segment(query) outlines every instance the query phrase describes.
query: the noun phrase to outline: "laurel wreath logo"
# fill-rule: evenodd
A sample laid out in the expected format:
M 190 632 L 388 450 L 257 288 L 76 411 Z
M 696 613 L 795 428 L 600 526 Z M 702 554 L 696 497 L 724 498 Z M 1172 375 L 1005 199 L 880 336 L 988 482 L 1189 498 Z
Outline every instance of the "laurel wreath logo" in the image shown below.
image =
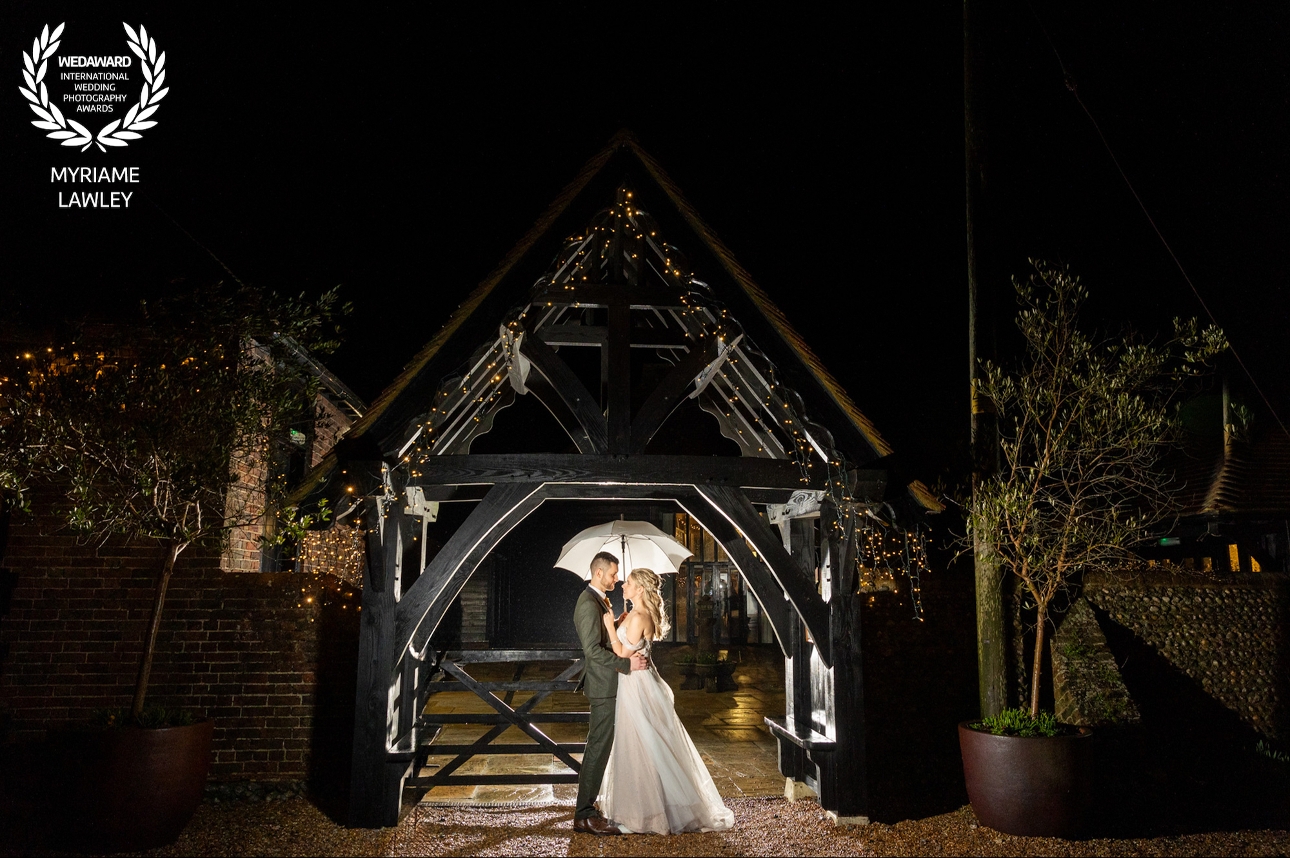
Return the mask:
M 26 87 L 18 87 L 34 113 L 41 118 L 32 122 L 35 127 L 51 132 L 45 136 L 60 141 L 62 146 L 81 146 L 82 153 L 93 144 L 106 153 L 106 146 L 123 147 L 142 136 L 139 132 L 155 126 L 158 122 L 150 119 L 169 90 L 163 86 L 165 78 L 165 52 L 158 54 L 156 39 L 150 38 L 141 24 L 136 31 L 123 22 L 128 39 L 128 47 L 138 56 L 145 81 L 139 102 L 131 107 L 124 118 L 110 122 L 96 134 L 77 121 L 64 117 L 57 105 L 50 101 L 45 81 L 49 59 L 58 51 L 65 21 L 51 32 L 47 24 L 33 43 L 31 53 L 23 53 L 24 66 L 23 77 Z

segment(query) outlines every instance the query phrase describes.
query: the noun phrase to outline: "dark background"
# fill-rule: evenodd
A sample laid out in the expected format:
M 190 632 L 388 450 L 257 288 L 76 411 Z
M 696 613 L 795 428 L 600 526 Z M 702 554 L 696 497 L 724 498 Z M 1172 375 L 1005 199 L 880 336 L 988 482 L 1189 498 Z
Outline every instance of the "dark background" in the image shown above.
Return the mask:
M 60 318 L 130 306 L 139 297 L 230 276 L 289 292 L 317 293 L 337 283 L 356 306 L 345 345 L 327 364 L 370 401 L 617 129 L 630 127 L 905 459 L 911 473 L 929 482 L 965 471 L 968 375 L 963 150 L 963 7 L 959 4 L 891 4 L 880 10 L 848 4 L 661 3 L 627 7 L 601 3 L 373 5 L 340 13 L 266 9 L 251 4 L 9 3 L 0 14 L 0 65 L 11 85 L 0 88 L 0 299 L 5 323 L 40 327 Z M 1132 197 L 1088 118 L 1065 85 L 1055 48 L 1145 204 L 1274 406 L 1286 408 L 1286 219 L 1290 71 L 1285 4 L 1142 3 L 1045 5 L 1001 0 L 985 12 L 980 68 L 989 209 L 978 224 L 1002 347 L 1011 347 L 1009 274 L 1025 274 L 1029 256 L 1069 265 L 1091 286 L 1091 320 L 1153 332 L 1203 310 Z M 18 90 L 22 51 L 45 24 L 68 23 L 61 53 L 126 53 L 121 20 L 145 24 L 166 53 L 170 91 L 151 129 L 126 149 L 80 153 L 44 139 Z M 139 166 L 143 180 L 128 211 L 59 210 L 51 166 Z

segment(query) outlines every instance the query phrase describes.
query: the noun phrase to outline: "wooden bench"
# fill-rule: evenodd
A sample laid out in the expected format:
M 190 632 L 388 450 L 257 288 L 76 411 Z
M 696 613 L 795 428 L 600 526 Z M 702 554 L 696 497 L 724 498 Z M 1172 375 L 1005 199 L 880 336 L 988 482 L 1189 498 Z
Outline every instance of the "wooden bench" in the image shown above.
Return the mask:
M 774 736 L 788 741 L 804 750 L 814 752 L 832 752 L 836 746 L 835 741 L 809 728 L 802 730 L 795 730 L 788 727 L 767 716 L 763 720 Z

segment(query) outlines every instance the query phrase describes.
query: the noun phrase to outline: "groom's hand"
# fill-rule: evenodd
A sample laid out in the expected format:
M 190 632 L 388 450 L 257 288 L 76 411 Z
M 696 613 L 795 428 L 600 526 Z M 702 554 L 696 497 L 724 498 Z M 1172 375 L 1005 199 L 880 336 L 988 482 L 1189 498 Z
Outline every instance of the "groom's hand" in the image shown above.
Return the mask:
M 639 653 L 635 653 L 630 658 L 631 664 L 631 668 L 633 671 L 644 670 L 648 668 L 649 662 L 647 658 Z

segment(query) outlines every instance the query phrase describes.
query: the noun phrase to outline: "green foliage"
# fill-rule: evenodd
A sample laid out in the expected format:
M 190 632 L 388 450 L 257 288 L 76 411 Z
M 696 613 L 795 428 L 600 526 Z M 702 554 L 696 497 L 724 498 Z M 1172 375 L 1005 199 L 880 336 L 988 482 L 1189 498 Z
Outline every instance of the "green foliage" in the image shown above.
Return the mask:
M 1062 654 L 1071 659 L 1083 659 L 1089 657 L 1092 653 L 1091 649 L 1084 644 L 1071 642 L 1066 642 L 1061 645 Z
M 703 665 L 712 665 L 717 663 L 717 655 L 712 652 L 700 652 L 695 658 L 695 663 Z
M 159 706 L 148 706 L 143 709 L 137 718 L 132 718 L 129 709 L 96 709 L 91 714 L 90 721 L 92 725 L 110 729 L 132 727 L 151 729 L 167 727 L 188 726 L 195 723 L 195 718 L 189 710 L 169 709 Z
M 1256 744 L 1255 751 L 1260 755 L 1279 764 L 1286 765 L 1290 765 L 1290 754 L 1273 748 L 1263 740 L 1261 738 Z
M 1077 317 L 1088 291 L 1067 270 L 1032 261 L 1036 272 L 1026 282 L 1014 281 L 1021 310 L 1016 320 L 1027 350 L 1022 366 L 1013 371 L 985 361 L 975 392 L 993 405 L 998 415 L 1002 461 L 999 473 L 978 483 L 968 509 L 969 539 L 984 543 L 1003 567 L 1016 575 L 1038 614 L 1030 710 L 1037 713 L 1039 669 L 1048 608 L 1055 596 L 1088 570 L 1114 570 L 1130 558 L 1129 552 L 1176 512 L 1170 477 L 1162 467 L 1163 456 L 1178 444 L 1180 435 L 1170 409 L 1186 386 L 1227 343 L 1222 332 L 1213 326 L 1200 331 L 1195 321 L 1174 321 L 1174 336 L 1162 345 L 1140 342 L 1131 334 L 1096 340 L 1079 329 Z
M 82 330 L 79 335 L 44 354 L 29 356 L 13 372 L 0 423 L 9 427 L 1 455 L 19 459 L 25 475 L 54 477 L 62 491 L 61 513 L 73 528 L 100 540 L 110 535 L 157 540 L 182 549 L 198 540 L 218 539 L 262 516 L 263 502 L 251 492 L 229 492 L 272 461 L 275 440 L 286 438 L 293 424 L 310 417 L 318 385 L 299 360 L 300 348 L 324 352 L 334 347 L 334 315 L 343 311 L 334 289 L 317 300 L 285 299 L 247 287 L 228 289 L 221 285 L 140 305 L 138 315 L 127 323 Z M 269 485 L 269 508 L 286 486 Z
M 696 657 L 694 653 L 688 652 L 678 655 L 674 660 L 674 664 L 685 665 L 690 665 L 696 663 Z
M 297 543 L 318 523 L 324 523 L 331 520 L 332 514 L 328 499 L 322 497 L 317 504 L 317 512 L 302 514 L 297 506 L 284 507 L 278 515 L 276 528 L 272 534 L 261 538 L 262 543 L 268 545 L 281 545 L 289 541 Z
M 319 382 L 306 361 L 306 350 L 321 354 L 336 348 L 336 317 L 349 311 L 333 289 L 317 299 L 284 298 L 251 287 L 216 285 L 141 304 L 133 319 L 91 327 L 45 351 L 19 356 L 0 391 L 0 488 L 18 499 L 35 480 L 46 479 L 58 495 L 57 510 L 72 529 L 96 541 L 115 536 L 156 542 L 167 549 L 158 581 L 163 583 L 179 553 L 198 541 L 222 548 L 234 528 L 271 525 L 287 493 L 283 479 L 266 479 L 295 425 L 310 421 Z M 133 710 L 141 717 L 164 590 L 160 586 L 141 665 Z M 292 508 L 277 529 L 277 541 L 300 532 L 330 512 L 302 515 Z
M 985 718 L 971 725 L 974 729 L 987 730 L 996 735 L 1004 735 L 1024 737 L 1051 737 L 1068 734 L 1071 730 L 1058 722 L 1052 713 L 1041 711 L 1033 715 L 1028 708 L 1013 708 L 1004 710 L 997 715 Z

